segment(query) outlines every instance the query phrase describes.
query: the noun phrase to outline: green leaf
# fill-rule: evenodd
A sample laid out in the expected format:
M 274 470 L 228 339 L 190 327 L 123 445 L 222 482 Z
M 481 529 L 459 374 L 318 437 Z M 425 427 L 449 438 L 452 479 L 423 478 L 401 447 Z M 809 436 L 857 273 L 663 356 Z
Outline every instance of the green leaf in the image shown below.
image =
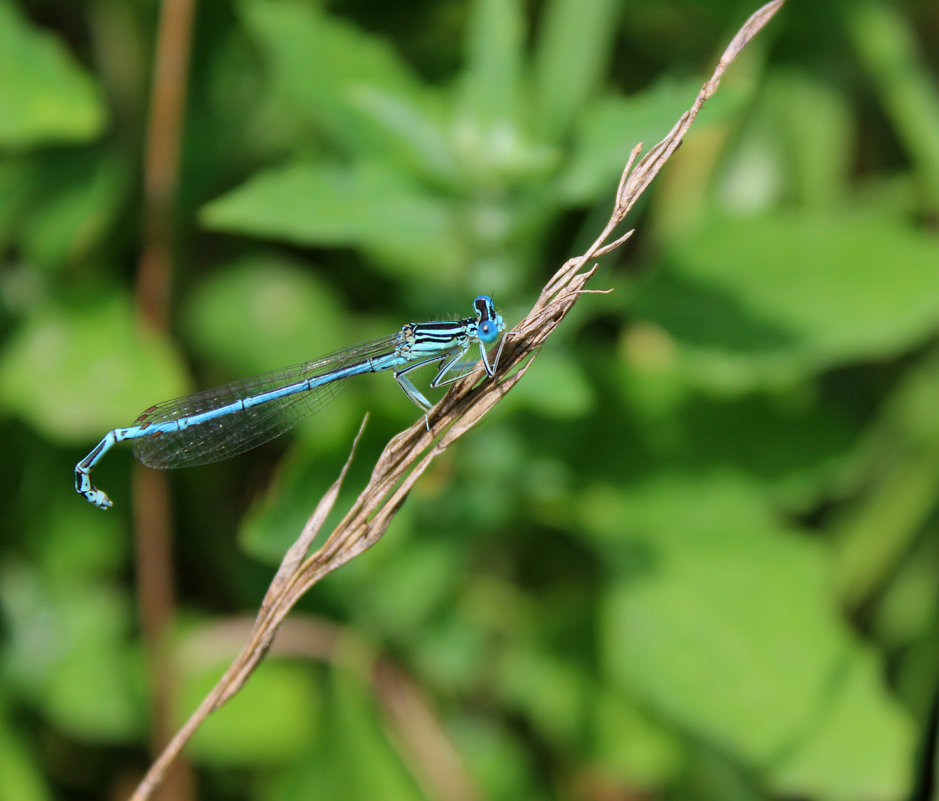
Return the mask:
M 543 778 L 540 767 L 535 765 L 530 750 L 526 748 L 522 734 L 493 715 L 468 714 L 450 723 L 448 730 L 452 731 L 458 753 L 462 756 L 478 785 L 483 789 L 482 796 L 491 799 L 515 799 L 540 797 L 536 789 Z
M 312 114 L 318 115 L 322 106 L 339 106 L 346 101 L 351 87 L 359 85 L 379 86 L 394 93 L 420 93 L 420 84 L 409 68 L 394 52 L 385 39 L 370 35 L 305 3 L 295 2 L 272 3 L 261 0 L 243 0 L 239 5 L 242 18 L 270 63 L 278 89 Z
M 730 181 L 747 182 L 746 165 L 736 163 L 741 149 L 749 149 L 749 139 L 755 139 L 757 148 L 765 141 L 767 148 L 786 148 L 781 165 L 784 197 L 810 208 L 832 207 L 844 203 L 854 189 L 849 186 L 855 159 L 852 125 L 852 110 L 842 96 L 819 80 L 798 72 L 781 70 L 774 72 L 760 93 L 757 111 L 751 118 L 734 146 L 726 172 L 731 174 Z M 812 147 L 806 147 L 805 142 L 813 142 Z
M 105 111 L 100 92 L 92 80 L 72 59 L 61 43 L 50 35 L 31 26 L 12 2 L 0 0 L 0 148 L 20 149 L 56 142 L 89 141 L 100 134 L 105 122 Z
M 471 6 L 466 46 L 466 65 L 460 79 L 460 98 L 456 103 L 478 122 L 505 126 L 512 125 L 521 112 L 519 105 L 524 51 L 523 47 L 525 31 L 524 17 L 518 0 L 474 0 Z
M 257 0 L 244 0 L 239 5 L 243 19 L 270 70 L 273 91 L 287 103 L 299 117 L 314 123 L 329 134 L 334 144 L 347 152 L 373 156 L 391 151 L 432 171 L 453 169 L 435 121 L 434 99 L 385 39 L 372 35 L 306 4 L 294 2 L 273 3 Z M 428 146 L 427 155 L 422 154 L 419 145 Z M 409 141 L 408 132 L 415 132 L 415 140 Z
M 226 366 L 240 376 L 246 376 L 318 358 L 349 343 L 344 332 L 348 321 L 340 308 L 334 291 L 300 263 L 272 253 L 246 257 L 214 273 L 188 295 L 183 312 L 183 322 L 187 340 L 203 357 Z
M 794 202 L 806 208 L 836 207 L 857 191 L 849 186 L 852 175 L 854 152 L 851 125 L 851 110 L 841 96 L 821 83 L 795 71 L 777 70 L 764 82 L 759 95 L 752 99 L 752 110 L 747 116 L 740 132 L 735 135 L 725 163 L 721 165 L 717 193 L 722 206 L 742 216 L 771 212 Z M 812 141 L 813 147 L 805 147 L 805 141 Z
M 193 738 L 190 747 L 193 758 L 205 764 L 234 767 L 282 765 L 301 758 L 311 748 L 320 720 L 318 687 L 308 666 L 267 659 L 253 674 L 241 690 L 205 720 Z M 213 687 L 228 666 L 228 661 L 220 662 L 218 648 L 212 644 L 209 629 L 204 629 L 202 642 L 198 632 L 190 634 L 187 645 L 180 655 L 187 660 L 177 703 L 177 724 L 181 725 Z
M 444 131 L 443 105 L 441 98 L 422 84 L 384 39 L 369 34 L 325 13 L 300 3 L 274 3 L 245 0 L 240 5 L 242 17 L 269 68 L 273 94 L 299 119 L 326 133 L 337 150 L 367 158 L 381 158 L 404 167 L 409 171 L 448 184 L 454 184 L 458 170 Z
M 393 750 L 380 722 L 373 689 L 364 685 L 351 671 L 337 670 L 332 673 L 331 701 L 329 720 L 330 743 L 335 758 L 347 776 L 346 798 L 391 798 L 406 801 L 422 798 L 401 761 L 399 754 Z
M 376 263 L 392 262 L 414 278 L 425 278 L 444 284 L 455 280 L 461 265 L 461 247 L 455 223 L 442 200 L 426 194 L 399 173 L 377 164 L 345 167 L 321 164 L 299 163 L 265 171 L 203 208 L 200 219 L 211 229 L 284 240 L 301 245 L 358 247 L 376 258 Z
M 830 692 L 827 700 L 830 705 L 821 719 L 806 726 L 804 748 L 798 749 L 773 772 L 773 783 L 781 795 L 792 797 L 812 797 L 838 799 L 894 799 L 906 795 L 912 782 L 912 767 L 916 746 L 914 730 L 906 710 L 884 693 L 883 669 L 869 652 L 856 654 L 852 663 L 839 665 L 831 677 L 839 686 Z
M 316 434 L 292 445 L 280 462 L 270 488 L 246 513 L 239 526 L 238 541 L 243 550 L 254 558 L 275 565 L 279 563 L 287 549 L 293 544 L 309 517 L 314 496 L 326 490 L 341 469 L 343 458 L 338 455 L 323 456 L 339 441 L 342 447 L 348 448 L 354 436 L 354 430 L 348 418 L 358 410 L 346 403 L 334 403 L 316 414 L 309 426 Z M 335 472 L 329 474 L 330 466 Z
M 405 548 L 400 549 L 393 561 L 373 571 L 367 587 L 360 587 L 361 600 L 359 606 L 373 629 L 382 631 L 385 637 L 416 636 L 433 620 L 435 614 L 448 607 L 457 591 L 456 584 L 464 568 L 460 558 L 465 555 L 460 548 L 446 542 L 414 540 Z
M 577 664 L 550 651 L 527 643 L 515 642 L 503 655 L 500 663 L 499 690 L 502 701 L 510 708 L 523 712 L 540 736 L 549 740 L 557 747 L 576 748 L 583 732 L 587 700 L 596 689 L 589 680 L 587 675 Z
M 134 656 L 128 650 L 128 636 L 130 625 L 130 606 L 127 598 L 107 588 L 96 587 L 78 591 L 63 590 L 60 600 L 60 631 L 68 633 L 69 649 L 51 672 L 44 693 L 46 712 L 76 736 L 86 740 L 125 742 L 140 732 L 142 707 Z
M 10 338 L 0 356 L 0 406 L 26 420 L 45 436 L 63 442 L 83 441 L 92 435 L 100 435 L 117 425 L 128 424 L 144 409 L 155 402 L 180 395 L 186 388 L 185 372 L 169 343 L 158 335 L 136 324 L 129 298 L 113 295 L 79 307 L 50 306 L 37 310 Z
M 679 366 L 703 385 L 726 390 L 741 390 L 765 383 L 791 382 L 825 369 L 860 360 L 893 356 L 915 346 L 933 333 L 939 324 L 939 244 L 905 224 L 866 215 L 811 213 L 744 219 L 712 218 L 700 232 L 682 240 L 669 256 L 670 269 L 653 277 L 636 296 L 636 314 L 663 328 L 678 347 Z
M 621 413 L 628 419 L 648 459 L 632 457 L 629 475 L 639 478 L 662 463 L 690 471 L 706 466 L 736 473 L 754 486 L 770 494 L 774 501 L 790 511 L 808 510 L 828 493 L 845 456 L 854 448 L 863 433 L 860 420 L 832 397 L 815 395 L 810 387 L 795 387 L 789 392 L 749 394 L 731 398 L 717 397 L 699 390 L 676 362 L 659 365 L 641 363 L 658 344 L 639 341 L 648 335 L 635 326 L 627 339 L 633 361 L 613 371 L 626 407 Z
M 465 179 L 444 127 L 443 114 L 438 108 L 442 103 L 428 94 L 425 102 L 403 95 L 398 95 L 373 87 L 357 87 L 350 99 L 352 106 L 374 131 L 373 135 L 380 143 L 362 143 L 355 154 L 364 159 L 371 159 L 379 152 L 387 150 L 386 162 L 398 164 L 407 173 L 426 180 L 429 184 L 455 191 Z
M 472 5 L 466 46 L 467 52 L 466 65 L 459 77 L 452 103 L 453 113 L 450 136 L 461 167 L 461 180 L 451 191 L 471 198 L 476 216 L 467 215 L 467 223 L 479 225 L 474 233 L 481 243 L 498 239 L 492 233 L 506 224 L 494 225 L 497 215 L 504 213 L 505 200 L 516 197 L 508 191 L 512 185 L 524 186 L 543 178 L 554 169 L 560 155 L 560 148 L 535 140 L 531 134 L 533 118 L 524 63 L 525 20 L 517 0 L 478 0 Z
M 667 134 L 676 120 L 690 105 L 700 87 L 700 81 L 676 81 L 672 79 L 663 79 L 645 90 L 629 97 L 610 96 L 589 105 L 575 125 L 575 139 L 571 158 L 558 178 L 558 193 L 568 203 L 588 203 L 611 194 L 634 146 L 642 141 L 645 153 Z
M 13 242 L 17 241 L 21 231 L 21 225 L 39 197 L 31 158 L 9 158 L 0 160 L 0 250 L 4 250 Z
M 84 742 L 126 742 L 138 734 L 142 727 L 140 685 L 134 656 L 128 646 L 132 608 L 127 597 L 109 585 L 99 581 L 94 584 L 75 579 L 53 582 L 40 577 L 29 567 L 11 563 L 0 574 L 0 594 L 13 645 L 5 655 L 5 669 L 18 685 L 20 692 L 30 697 L 54 724 Z
M 596 402 L 595 393 L 585 378 L 581 368 L 574 359 L 550 350 L 538 354 L 537 363 L 512 393 L 510 405 L 520 404 L 534 410 L 545 417 L 556 419 L 580 418 L 590 413 Z
M 128 167 L 121 159 L 107 155 L 90 158 L 83 153 L 71 158 L 55 158 L 45 165 L 45 175 L 36 176 L 46 185 L 54 183 L 54 191 L 47 192 L 23 225 L 21 239 L 27 258 L 47 268 L 57 268 L 85 257 L 101 244 L 113 223 L 127 194 Z
M 616 505 L 599 509 L 600 497 L 587 498 L 584 509 L 589 526 L 620 551 L 618 563 L 630 571 L 606 591 L 603 647 L 606 664 L 614 681 L 684 729 L 732 753 L 769 779 L 777 793 L 810 797 L 853 798 L 862 786 L 866 797 L 890 799 L 907 792 L 914 739 L 910 719 L 884 689 L 871 654 L 854 640 L 832 609 L 823 552 L 809 540 L 780 528 L 736 482 L 694 475 L 657 480 L 618 494 Z
M 43 497 L 43 507 L 35 510 L 26 529 L 33 548 L 32 562 L 43 572 L 44 579 L 51 584 L 63 584 L 78 576 L 92 583 L 98 583 L 120 574 L 126 569 L 132 545 L 124 520 L 115 515 L 95 515 L 81 514 L 86 510 L 75 504 L 81 500 L 64 476 L 56 488 L 61 494 L 54 494 L 48 487 Z
M 534 77 L 535 106 L 539 129 L 545 141 L 558 142 L 563 139 L 579 111 L 597 90 L 610 59 L 621 6 L 616 0 L 550 0 L 547 5 L 536 45 Z
M 29 262 L 48 269 L 57 269 L 86 257 L 105 240 L 127 194 L 127 170 L 122 158 L 111 156 L 96 148 L 50 149 L 0 161 L 0 249 L 17 244 Z
M 596 753 L 603 771 L 629 786 L 651 787 L 666 786 L 680 771 L 684 754 L 679 738 L 636 706 L 634 698 L 608 687 L 603 687 L 591 698 L 595 717 L 594 733 Z
M 899 139 L 916 165 L 917 176 L 931 196 L 932 211 L 939 205 L 939 137 L 935 134 L 939 128 L 939 92 L 936 87 L 935 73 L 928 61 L 918 57 L 919 37 L 912 20 L 905 19 L 901 12 L 887 3 L 865 1 L 845 5 L 845 29 L 852 41 L 862 64 L 866 67 L 881 99 L 881 103 Z
M 53 790 L 44 775 L 39 758 L 30 753 L 29 746 L 35 733 L 24 728 L 20 730 L 14 727 L 14 717 L 5 700 L 0 705 L 0 750 L 4 757 L 0 762 L 0 797 L 25 801 L 51 801 L 54 797 Z

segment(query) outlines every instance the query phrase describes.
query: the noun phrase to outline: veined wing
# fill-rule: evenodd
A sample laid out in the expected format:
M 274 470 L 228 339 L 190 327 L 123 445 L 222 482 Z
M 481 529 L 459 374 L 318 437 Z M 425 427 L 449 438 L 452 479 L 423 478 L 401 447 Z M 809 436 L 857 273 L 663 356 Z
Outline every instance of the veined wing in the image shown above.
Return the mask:
M 358 363 L 392 354 L 403 340 L 401 331 L 389 336 L 360 344 L 314 361 L 306 362 L 157 404 L 141 414 L 134 425 L 142 428 L 154 426 L 154 434 L 133 439 L 133 452 L 144 465 L 156 468 L 173 468 L 211 463 L 245 452 L 278 436 L 321 409 L 336 396 L 345 383 L 346 378 L 325 382 L 313 388 L 278 396 L 257 405 L 242 406 L 242 401 L 340 371 Z M 204 421 L 194 422 L 192 418 L 223 409 Z M 381 369 L 388 369 L 394 365 L 389 364 Z

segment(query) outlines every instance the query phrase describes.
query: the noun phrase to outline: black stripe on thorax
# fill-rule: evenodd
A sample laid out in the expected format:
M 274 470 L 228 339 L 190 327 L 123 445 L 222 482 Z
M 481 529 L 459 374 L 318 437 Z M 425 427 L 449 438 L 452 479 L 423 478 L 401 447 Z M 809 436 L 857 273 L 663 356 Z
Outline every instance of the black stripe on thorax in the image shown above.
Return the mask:
M 411 332 L 415 340 L 424 343 L 436 343 L 443 344 L 467 336 L 467 325 L 476 321 L 468 320 L 459 322 L 440 322 L 413 324 Z
M 455 336 L 463 333 L 468 325 L 475 321 L 472 319 L 466 319 L 457 321 L 439 321 L 423 323 L 416 323 L 411 325 L 412 330 L 417 334 L 431 334 L 438 333 L 450 336 Z

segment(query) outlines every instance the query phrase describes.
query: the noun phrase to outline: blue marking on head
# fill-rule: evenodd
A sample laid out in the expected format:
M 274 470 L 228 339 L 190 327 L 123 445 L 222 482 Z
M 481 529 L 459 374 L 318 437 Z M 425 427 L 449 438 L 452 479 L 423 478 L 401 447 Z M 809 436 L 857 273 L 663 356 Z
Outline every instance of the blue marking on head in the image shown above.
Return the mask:
M 477 337 L 484 343 L 489 344 L 495 341 L 499 334 L 498 326 L 495 321 L 488 320 L 479 323 L 477 330 Z
M 492 298 L 486 295 L 480 295 L 474 301 L 474 307 L 477 313 L 477 335 L 480 341 L 486 344 L 490 344 L 496 340 L 504 326 L 500 315 L 496 312 Z

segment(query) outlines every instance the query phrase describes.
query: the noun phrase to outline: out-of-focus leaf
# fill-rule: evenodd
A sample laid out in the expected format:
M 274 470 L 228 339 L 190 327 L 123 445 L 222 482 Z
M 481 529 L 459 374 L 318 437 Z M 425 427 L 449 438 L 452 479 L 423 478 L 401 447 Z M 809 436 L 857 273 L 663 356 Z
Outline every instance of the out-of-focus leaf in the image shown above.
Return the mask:
M 508 707 L 523 712 L 542 737 L 547 738 L 559 747 L 574 748 L 582 736 L 587 708 L 587 700 L 596 689 L 579 666 L 544 650 L 516 642 L 503 656 L 499 679 L 501 696 Z
M 776 502 L 792 511 L 810 508 L 827 491 L 844 458 L 862 436 L 862 420 L 847 413 L 842 405 L 797 389 L 789 393 L 753 394 L 730 399 L 716 398 L 696 389 L 677 364 L 655 366 L 642 363 L 640 338 L 645 336 L 635 327 L 635 345 L 629 345 L 631 362 L 614 370 L 626 407 L 623 411 L 652 463 L 633 456 L 631 463 L 632 475 L 643 475 L 663 462 L 690 471 L 707 468 L 733 472 L 771 494 Z
M 82 506 L 82 500 L 73 490 L 65 475 L 55 493 L 47 488 L 44 498 L 47 504 L 34 512 L 30 524 L 30 541 L 33 548 L 33 563 L 41 567 L 45 579 L 52 584 L 63 583 L 78 576 L 92 583 L 103 581 L 124 569 L 131 545 L 124 522 L 118 515 L 85 514 L 92 508 Z
M 650 280 L 636 298 L 636 313 L 664 328 L 677 344 L 681 366 L 706 387 L 740 391 L 767 382 L 789 382 L 831 367 L 862 359 L 883 358 L 917 345 L 939 327 L 939 243 L 898 222 L 863 215 L 814 213 L 810 215 L 779 214 L 761 219 L 712 219 L 698 234 L 688 237 L 671 253 L 669 269 Z
M 795 200 L 807 208 L 830 208 L 843 201 L 848 194 L 849 179 L 854 157 L 850 111 L 839 94 L 799 73 L 779 71 L 767 80 L 742 130 L 734 137 L 734 146 L 721 170 L 717 191 L 721 204 L 733 213 L 750 215 L 769 212 Z
M 683 756 L 683 749 L 676 735 L 672 734 L 637 707 L 630 696 L 607 687 L 602 687 L 591 698 L 595 719 L 594 729 L 596 755 L 604 772 L 632 787 L 656 787 L 667 786 L 673 777 L 678 774 Z
M 895 653 L 903 653 L 898 661 L 895 679 L 897 694 L 908 706 L 922 727 L 928 725 L 935 695 L 935 678 L 939 671 L 939 644 L 933 636 L 938 618 L 932 613 L 926 627 L 915 640 L 907 644 Z
M 8 0 L 0 0 L 0 148 L 18 149 L 54 142 L 88 141 L 100 133 L 105 121 L 105 109 L 99 91 L 91 79 L 72 59 L 60 42 L 49 34 L 35 29 L 24 19 L 16 5 Z
M 547 5 L 536 46 L 534 78 L 535 105 L 538 127 L 546 141 L 556 142 L 562 139 L 571 125 L 575 114 L 596 92 L 610 57 L 621 6 L 616 0 L 551 0 Z
M 248 0 L 241 4 L 242 16 L 269 68 L 274 102 L 302 126 L 312 122 L 328 136 L 338 150 L 372 159 L 382 153 L 386 162 L 406 165 L 412 172 L 451 184 L 455 180 L 456 166 L 444 133 L 442 99 L 420 83 L 407 66 L 392 50 L 387 42 L 308 6 L 295 3 L 273 4 Z
M 493 721 L 493 716 L 467 715 L 449 723 L 447 731 L 452 732 L 457 751 L 465 761 L 470 772 L 482 791 L 482 797 L 497 800 L 515 799 L 533 796 L 537 783 L 535 777 L 539 770 L 533 763 L 520 735 L 506 726 L 498 726 Z
M 38 194 L 35 180 L 31 168 L 31 161 L 27 158 L 9 158 L 0 160 L 0 248 L 5 249 L 21 232 L 21 222 Z
M 0 750 L 3 754 L 3 760 L 0 760 L 0 797 L 22 801 L 52 801 L 54 795 L 44 776 L 39 759 L 29 753 L 28 744 L 31 738 L 22 731 L 17 731 L 5 702 L 0 705 Z
M 893 799 L 907 791 L 913 738 L 909 719 L 884 691 L 869 653 L 856 643 L 831 608 L 822 551 L 807 540 L 781 529 L 735 481 L 675 476 L 618 493 L 615 503 L 599 509 L 600 497 L 586 498 L 583 508 L 589 527 L 604 541 L 620 549 L 616 564 L 630 572 L 607 592 L 602 646 L 611 677 L 665 716 L 742 759 L 767 776 L 778 791 L 793 795 L 852 798 L 862 786 L 871 799 Z
M 350 448 L 355 429 L 349 418 L 358 410 L 346 402 L 338 402 L 317 413 L 309 424 L 312 435 L 293 444 L 280 463 L 269 491 L 254 504 L 242 519 L 238 534 L 239 543 L 246 552 L 255 558 L 273 564 L 278 564 L 286 551 L 298 537 L 308 519 L 320 495 L 325 492 L 338 475 L 343 463 L 343 455 L 335 454 L 324 460 L 324 453 L 335 453 L 335 447 Z M 327 523 L 325 531 L 331 530 Z
M 912 778 L 913 754 L 916 748 L 915 733 L 910 716 L 886 691 L 882 667 L 870 652 L 863 652 L 844 662 L 830 678 L 833 684 L 826 700 L 830 705 L 820 719 L 806 724 L 804 748 L 794 748 L 790 759 L 783 759 L 771 774 L 773 783 L 781 795 L 839 799 L 895 799 L 908 793 Z
M 679 81 L 665 79 L 630 97 L 611 96 L 593 102 L 584 111 L 582 120 L 577 122 L 572 155 L 558 178 L 557 192 L 566 203 L 587 203 L 611 192 L 625 166 L 632 147 L 642 141 L 645 153 L 669 131 L 677 119 L 690 105 L 700 87 L 700 81 Z
M 767 793 L 765 783 L 754 779 L 754 773 L 723 749 L 716 748 L 700 743 L 694 743 L 685 751 L 685 759 L 681 767 L 680 780 L 681 786 L 688 788 L 690 797 L 704 801 L 760 801 Z
M 135 663 L 129 649 L 130 604 L 127 599 L 105 584 L 85 584 L 75 580 L 57 583 L 41 580 L 30 568 L 9 563 L 0 576 L 0 598 L 11 633 L 5 655 L 5 669 L 55 724 L 85 742 L 122 742 L 139 732 L 142 724 L 138 680 Z
M 878 641 L 887 643 L 898 650 L 924 637 L 929 637 L 935 621 L 935 610 L 939 608 L 939 589 L 931 567 L 939 561 L 939 542 L 934 538 L 923 537 L 908 550 L 906 562 L 893 571 L 891 580 L 879 603 L 873 625 Z M 918 688 L 924 691 L 921 697 L 927 697 L 929 693 L 928 685 Z M 928 703 L 919 708 L 928 710 Z
M 487 662 L 486 647 L 490 641 L 486 632 L 472 625 L 474 621 L 464 614 L 458 614 L 442 618 L 424 629 L 419 638 L 411 645 L 410 653 L 425 681 L 448 691 L 464 690 L 469 691 L 478 685 L 480 671 L 484 671 Z
M 518 105 L 522 76 L 523 46 L 525 31 L 524 21 L 518 0 L 475 0 L 471 5 L 470 20 L 466 45 L 466 64 L 460 80 L 461 97 L 457 104 L 467 113 L 480 122 L 508 126 L 513 125 L 521 110 Z
M 528 83 L 523 64 L 525 26 L 518 0 L 478 0 L 473 4 L 468 34 L 466 66 L 461 74 L 453 104 L 452 142 L 462 168 L 462 186 L 453 187 L 456 193 L 467 195 L 467 187 L 481 187 L 479 192 L 470 189 L 469 196 L 475 195 L 476 214 L 467 220 L 468 224 L 480 223 L 474 233 L 482 244 L 494 240 L 498 243 L 494 249 L 501 250 L 505 239 L 490 236 L 496 208 L 505 205 L 501 198 L 509 185 L 529 183 L 547 175 L 556 166 L 560 153 L 559 148 L 534 139 L 531 104 L 525 103 Z M 503 208 L 496 212 L 513 216 L 515 211 Z
M 185 372 L 168 342 L 134 322 L 130 300 L 122 296 L 113 295 L 80 307 L 49 306 L 38 311 L 15 332 L 0 355 L 0 405 L 8 412 L 20 416 L 50 439 L 67 442 L 81 441 L 119 425 L 127 425 L 144 409 L 156 402 L 182 394 L 186 386 Z
M 308 665 L 284 663 L 268 659 L 253 675 L 241 690 L 206 720 L 195 734 L 190 745 L 192 756 L 200 762 L 220 766 L 268 766 L 289 763 L 308 751 L 315 737 L 320 721 L 318 689 Z M 203 663 L 185 665 L 177 705 L 177 721 L 180 726 L 216 683 L 228 665 L 228 661 L 219 661 L 219 654 L 214 651 L 203 655 Z M 191 653 L 196 647 L 191 639 L 187 650 Z
M 757 114 L 749 121 L 745 131 L 736 142 L 720 181 L 719 192 L 724 207 L 732 214 L 741 216 L 768 213 L 781 206 L 785 198 L 795 192 L 790 183 L 794 175 L 794 168 L 788 163 L 780 138 L 780 122 L 774 114 L 767 112 L 761 116 Z M 689 161 L 703 154 L 710 156 L 717 155 L 717 150 L 711 146 L 709 154 L 706 141 L 702 151 L 689 157 Z M 698 170 L 698 174 L 705 177 L 704 170 Z M 696 199 L 703 200 L 702 196 L 696 195 Z M 706 165 L 711 159 L 704 159 Z M 783 111 L 778 116 L 786 116 Z
M 305 4 L 296 2 L 270 3 L 263 0 L 243 0 L 240 5 L 241 15 L 270 69 L 273 88 L 294 110 L 297 115 L 312 122 L 329 134 L 331 141 L 342 150 L 371 157 L 385 153 L 390 163 L 403 159 L 432 173 L 446 174 L 453 169 L 436 121 L 433 97 L 386 41 Z
M 375 130 L 374 135 L 382 140 L 382 147 L 393 151 L 385 161 L 399 164 L 407 173 L 426 179 L 430 184 L 456 190 L 466 178 L 465 171 L 460 169 L 442 120 L 443 113 L 436 108 L 443 103 L 434 102 L 433 96 L 421 105 L 407 96 L 393 94 L 377 88 L 360 86 L 351 94 L 350 103 Z M 379 148 L 362 147 L 357 154 L 361 157 L 370 159 Z
M 904 19 L 899 9 L 894 9 L 890 3 L 867 1 L 845 5 L 846 30 L 880 94 L 881 102 L 892 122 L 897 135 L 917 165 L 917 176 L 931 194 L 933 211 L 939 202 L 939 138 L 935 135 L 939 127 L 939 98 L 933 69 L 918 55 L 919 43 L 911 21 Z
M 64 635 L 69 647 L 52 671 L 43 693 L 46 710 L 58 723 L 80 738 L 123 743 L 141 731 L 141 697 L 139 691 L 136 657 L 129 652 L 128 635 L 130 619 L 130 608 L 126 598 L 103 588 L 97 587 L 64 595 L 60 600 L 59 636 Z
M 341 313 L 333 290 L 300 264 L 272 253 L 246 258 L 214 273 L 189 294 L 184 311 L 184 323 L 187 339 L 200 354 L 245 376 L 319 358 L 350 343 L 343 341 L 346 320 Z
M 10 158 L 0 162 L 0 249 L 12 244 L 18 244 L 29 262 L 48 269 L 57 269 L 88 255 L 105 238 L 126 195 L 128 180 L 123 159 L 86 148 L 46 150 L 24 156 Z
M 582 417 L 590 412 L 596 401 L 592 387 L 586 381 L 582 370 L 573 359 L 550 350 L 546 350 L 538 355 L 537 364 L 528 374 L 525 381 L 519 384 L 513 391 L 509 405 L 520 404 L 536 411 L 547 418 L 566 419 Z
M 344 798 L 347 789 L 346 780 L 338 766 L 331 760 L 325 748 L 320 748 L 308 752 L 290 765 L 285 765 L 274 771 L 264 771 L 253 777 L 251 797 L 268 801 L 305 801 L 312 798 Z
M 442 524 L 461 528 L 466 525 L 470 531 L 497 528 L 511 515 L 511 510 L 518 497 L 540 492 L 542 488 L 533 486 L 543 474 L 538 463 L 533 463 L 523 438 L 512 435 L 510 424 L 506 430 L 481 432 L 481 436 L 467 442 L 467 448 L 461 452 L 455 464 L 455 473 L 449 476 L 446 468 L 440 478 L 448 478 L 463 489 L 456 497 L 450 492 L 441 507 L 434 510 L 434 518 Z M 508 485 L 513 486 L 513 492 L 507 494 L 502 491 Z
M 382 87 L 395 93 L 420 94 L 420 82 L 384 39 L 369 34 L 308 4 L 297 2 L 268 3 L 261 0 L 243 0 L 239 5 L 242 18 L 271 64 L 278 88 L 314 117 L 321 114 L 324 107 L 340 106 L 346 102 L 350 86 L 365 85 Z
M 55 191 L 46 195 L 39 206 L 29 217 L 22 230 L 22 238 L 25 254 L 31 261 L 48 268 L 57 268 L 86 255 L 101 242 L 114 220 L 126 195 L 128 177 L 125 166 L 119 159 L 105 156 L 99 159 L 84 158 L 73 162 L 75 169 L 66 177 L 57 169 Z
M 784 133 L 785 165 L 789 195 L 808 208 L 830 207 L 845 200 L 849 193 L 849 178 L 855 158 L 851 112 L 843 96 L 821 82 L 801 73 L 780 71 L 773 74 L 760 94 L 758 123 L 767 127 L 766 133 L 779 145 L 779 134 Z M 745 141 L 753 122 L 749 122 L 740 140 Z M 731 164 L 736 159 L 731 153 Z
M 934 348 L 908 369 L 892 391 L 875 424 L 868 427 L 867 435 L 851 466 L 852 474 L 842 486 L 851 488 L 847 494 L 856 496 L 853 502 L 834 514 L 829 522 L 834 557 L 833 586 L 846 608 L 854 610 L 878 596 L 882 605 L 888 601 L 880 594 L 885 583 L 898 581 L 897 568 L 924 541 L 923 531 L 934 517 L 936 505 L 936 487 L 939 482 L 939 417 L 935 414 L 939 403 L 939 352 Z M 921 612 L 931 615 L 932 606 L 925 606 Z
M 422 797 L 402 762 L 399 754 L 393 750 L 378 718 L 374 692 L 365 686 L 348 671 L 333 671 L 330 696 L 329 737 L 336 761 L 340 763 L 348 779 L 345 795 L 349 798 L 391 798 L 403 801 L 417 801 Z
M 672 242 L 686 235 L 690 229 L 694 230 L 713 207 L 713 197 L 719 169 L 729 154 L 735 152 L 741 121 L 757 103 L 768 53 L 758 39 L 749 45 L 735 61 L 728 80 L 723 81 L 719 92 L 703 106 L 690 135 L 683 140 L 682 148 L 675 152 L 666 169 L 656 178 L 654 200 L 655 211 L 650 221 L 659 241 Z M 785 156 L 782 150 L 782 136 L 771 139 L 754 139 L 745 160 L 760 171 L 751 177 L 741 170 L 733 176 L 742 186 L 731 183 L 738 196 L 732 199 L 738 202 L 743 188 L 748 194 L 748 213 L 753 213 L 753 198 L 764 203 L 776 197 L 786 178 L 777 173 L 785 167 Z
M 203 208 L 201 216 L 204 225 L 213 229 L 284 240 L 303 245 L 332 246 L 356 246 L 375 255 L 377 265 L 392 263 L 411 275 L 444 284 L 455 280 L 462 263 L 462 249 L 456 226 L 443 199 L 424 194 L 402 175 L 377 164 L 346 167 L 299 163 L 269 170 Z
M 429 623 L 433 615 L 451 602 L 463 573 L 461 559 L 463 552 L 448 542 L 430 541 L 411 541 L 406 549 L 401 549 L 393 563 L 393 569 L 375 569 L 367 587 L 362 588 L 363 597 L 357 605 L 374 629 L 382 632 L 390 638 L 414 636 Z
M 541 215 L 552 212 L 548 200 L 540 186 L 540 181 L 550 175 L 561 159 L 561 149 L 544 146 L 532 140 L 524 126 L 507 123 L 489 123 L 466 115 L 457 120 L 454 126 L 454 149 L 459 156 L 462 184 L 455 189 L 455 193 L 472 199 L 471 213 L 464 221 L 478 240 L 477 247 L 481 254 L 493 259 L 506 257 L 499 252 L 512 242 L 510 236 L 493 234 L 512 231 L 517 227 L 524 230 L 531 223 L 525 218 L 529 210 L 520 201 L 531 203 L 535 214 Z M 523 187 L 536 196 L 518 196 L 506 191 L 515 186 Z M 508 258 L 502 266 L 503 270 L 517 269 L 517 265 Z M 488 254 L 491 244 L 496 245 L 494 254 Z M 508 279 L 502 276 L 499 281 L 504 284 Z

